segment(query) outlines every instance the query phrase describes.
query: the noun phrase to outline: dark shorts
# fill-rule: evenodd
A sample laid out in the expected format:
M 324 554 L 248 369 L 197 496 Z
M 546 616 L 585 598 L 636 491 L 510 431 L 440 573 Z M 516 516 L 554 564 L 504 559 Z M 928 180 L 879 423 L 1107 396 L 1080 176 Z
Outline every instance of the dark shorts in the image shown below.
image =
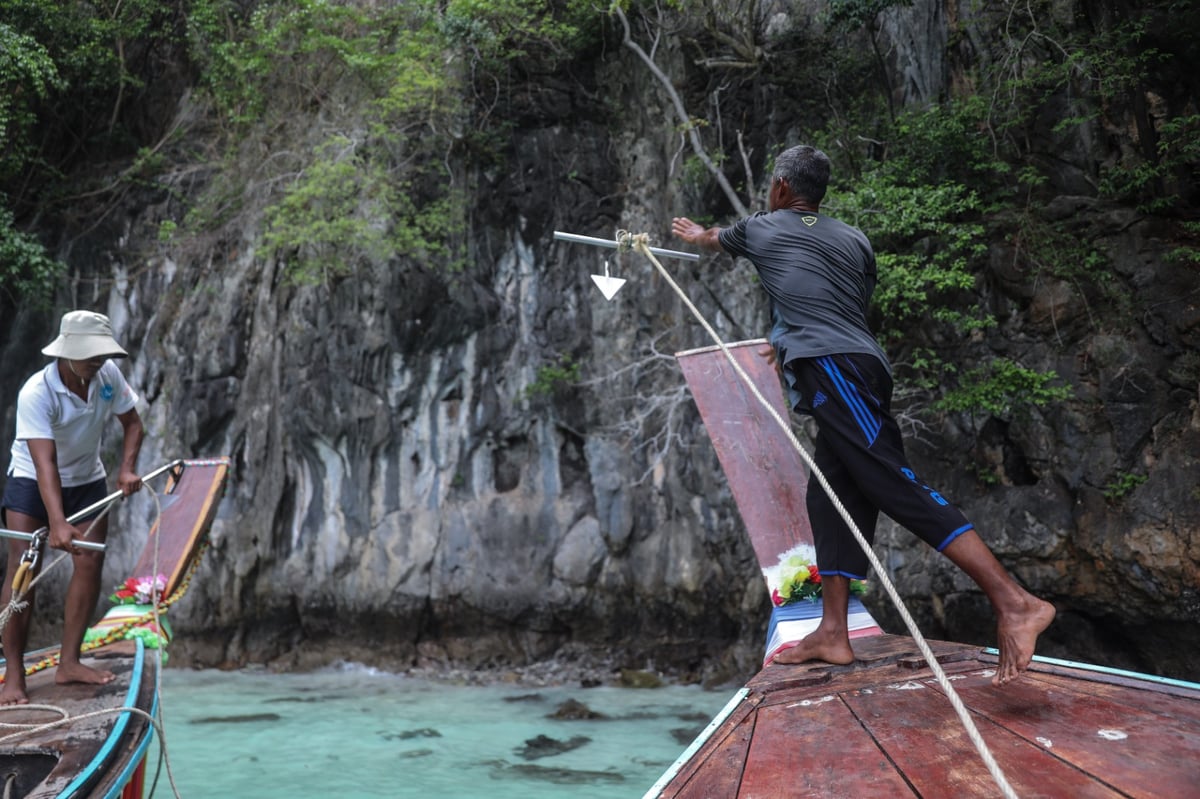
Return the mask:
M 883 362 L 869 354 L 841 354 L 790 361 L 787 366 L 793 387 L 805 401 L 797 410 L 811 414 L 818 427 L 813 461 L 868 543 L 872 543 L 880 510 L 940 552 L 973 527 L 958 508 L 918 477 L 908 462 L 900 429 L 891 414 L 892 380 Z M 866 579 L 869 560 L 835 504 L 814 474 L 809 479 L 806 501 L 820 572 L 838 574 L 853 579 Z
M 47 513 L 35 479 L 10 476 L 7 481 L 0 508 L 25 514 L 46 523 Z M 108 495 L 106 479 L 100 479 L 88 484 L 63 488 L 63 510 L 67 517 L 104 499 Z M 76 521 L 86 521 L 96 517 L 103 509 L 98 509 L 93 513 Z

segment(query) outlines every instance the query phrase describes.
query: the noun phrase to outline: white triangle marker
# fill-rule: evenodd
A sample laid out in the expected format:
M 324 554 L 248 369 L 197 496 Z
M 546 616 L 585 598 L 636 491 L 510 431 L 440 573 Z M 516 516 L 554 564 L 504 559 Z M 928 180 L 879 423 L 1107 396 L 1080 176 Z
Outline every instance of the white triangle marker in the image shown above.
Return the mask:
M 607 258 L 604 263 L 604 275 L 591 274 L 591 277 L 604 296 L 606 301 L 610 301 L 625 283 L 626 279 L 611 277 L 609 273 L 609 263 Z
M 594 274 L 590 276 L 604 296 L 609 302 L 626 282 L 626 279 L 611 277 L 607 275 L 598 275 Z

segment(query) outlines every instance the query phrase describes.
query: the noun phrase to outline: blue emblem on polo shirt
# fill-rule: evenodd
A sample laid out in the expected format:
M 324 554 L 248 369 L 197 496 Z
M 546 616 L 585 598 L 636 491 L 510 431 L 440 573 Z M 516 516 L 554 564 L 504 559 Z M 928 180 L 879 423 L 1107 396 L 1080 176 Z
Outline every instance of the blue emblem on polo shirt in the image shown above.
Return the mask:
M 100 396 L 102 400 L 108 402 L 112 400 L 114 395 L 114 391 L 112 386 L 108 384 L 103 384 L 100 391 Z

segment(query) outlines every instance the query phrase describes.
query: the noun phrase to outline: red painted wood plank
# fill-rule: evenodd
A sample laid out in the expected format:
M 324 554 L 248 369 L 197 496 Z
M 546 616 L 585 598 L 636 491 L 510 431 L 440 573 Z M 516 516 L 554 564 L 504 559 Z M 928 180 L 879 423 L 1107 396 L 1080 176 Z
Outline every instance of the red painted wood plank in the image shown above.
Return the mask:
M 1195 724 L 1109 698 L 1094 684 L 1086 683 L 1079 687 L 1064 687 L 1036 679 L 1020 679 L 999 690 L 990 687 L 990 678 L 983 673 L 971 676 L 955 685 L 965 704 L 1050 753 L 1084 771 L 1104 774 L 1106 783 L 1130 796 L 1148 798 L 1200 796 L 1200 738 Z
M 163 505 L 160 517 L 148 536 L 139 559 L 130 576 L 139 577 L 163 574 L 167 579 L 163 597 L 169 597 L 180 584 L 192 559 L 215 517 L 228 470 L 228 457 L 203 461 L 186 461 L 182 472 L 172 484 Z
M 785 432 L 752 393 L 719 348 L 705 348 L 676 354 L 724 471 L 760 565 L 767 568 L 778 563 L 780 554 L 801 543 L 812 545 L 812 533 L 806 510 L 807 468 Z M 764 339 L 728 345 L 730 352 L 785 421 L 790 419 L 777 372 L 761 353 L 770 349 Z
M 1200 736 L 1200 692 L 1172 686 L 1072 669 L 1069 674 L 1059 669 L 1051 673 L 1045 673 L 1035 664 L 1034 670 L 1030 671 L 1027 678 L 1041 681 L 1060 688 L 1080 691 L 1177 719 L 1191 726 Z
M 843 695 L 847 704 L 923 799 L 963 799 L 967 797 L 997 797 L 1000 790 L 950 703 L 932 679 L 897 683 Z M 1117 793 L 1019 736 L 981 717 L 972 715 L 982 737 L 1016 794 L 1026 799 L 1030 797 L 1117 797 Z M 965 682 L 964 677 L 952 680 L 956 689 Z
M 697 799 L 722 795 L 705 786 L 725 786 L 728 790 L 727 796 L 735 796 L 741 777 L 756 719 L 755 710 L 764 697 L 761 693 L 751 692 L 735 708 L 722 723 L 680 768 L 677 774 L 657 796 L 679 799 Z
M 913 795 L 904 780 L 835 694 L 826 695 L 789 704 L 761 707 L 738 799 L 780 799 L 808 796 L 894 799 Z M 733 796 L 714 793 L 710 796 Z
M 743 720 L 704 757 L 703 769 L 690 774 L 676 792 L 662 792 L 661 796 L 672 796 L 676 799 L 712 799 L 716 797 L 736 797 L 741 783 L 748 750 L 753 737 L 756 717 L 752 712 Z
M 817 662 L 809 664 L 769 664 L 747 683 L 747 687 L 753 690 L 760 690 L 773 694 L 795 688 L 805 688 L 830 682 L 836 672 L 837 667 Z

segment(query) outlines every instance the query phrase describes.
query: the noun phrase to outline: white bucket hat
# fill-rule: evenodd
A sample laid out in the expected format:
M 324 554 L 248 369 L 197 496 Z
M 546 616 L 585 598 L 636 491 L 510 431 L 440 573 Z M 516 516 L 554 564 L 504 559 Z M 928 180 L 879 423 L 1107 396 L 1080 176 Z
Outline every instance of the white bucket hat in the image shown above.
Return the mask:
M 110 321 L 107 316 L 92 311 L 76 310 L 67 313 L 62 317 L 59 336 L 42 350 L 44 355 L 72 360 L 86 360 L 99 357 L 127 357 L 128 353 L 115 341 Z

